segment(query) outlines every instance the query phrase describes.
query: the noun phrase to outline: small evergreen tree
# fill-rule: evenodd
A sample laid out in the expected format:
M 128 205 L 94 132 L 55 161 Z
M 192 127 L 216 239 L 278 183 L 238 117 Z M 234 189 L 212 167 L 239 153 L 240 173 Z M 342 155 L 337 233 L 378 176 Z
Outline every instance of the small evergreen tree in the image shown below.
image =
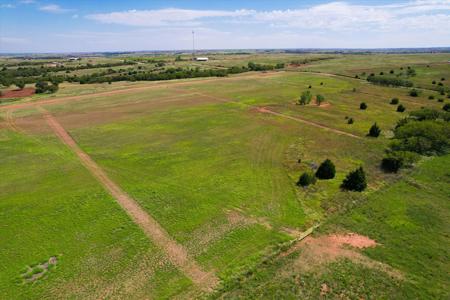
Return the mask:
M 353 124 L 354 122 L 353 118 L 349 118 L 347 122 L 349 124 Z
M 343 181 L 341 185 L 341 188 L 347 190 L 354 191 L 358 191 L 360 192 L 366 189 L 367 185 L 365 173 L 362 167 L 359 168 L 349 173 Z
M 442 109 L 445 111 L 449 112 L 450 110 L 450 103 L 446 103 L 443 107 Z
M 432 95 L 431 94 L 428 98 L 429 100 L 433 100 L 435 97 Z
M 315 178 L 314 174 L 313 174 L 309 172 L 304 172 L 300 177 L 297 183 L 298 187 L 299 186 L 305 187 L 315 183 L 316 182 L 316 178 Z
M 319 167 L 316 172 L 315 176 L 320 179 L 331 179 L 335 177 L 335 165 L 328 159 L 326 159 Z
M 360 109 L 363 110 L 367 109 L 367 104 L 365 102 L 361 102 L 363 103 L 360 103 Z
M 398 112 L 403 112 L 407 109 L 401 104 L 399 106 L 398 104 L 397 111 Z
M 391 105 L 397 105 L 399 103 L 399 99 L 397 98 L 392 98 L 390 102 Z
M 368 136 L 374 137 L 378 137 L 380 135 L 381 131 L 382 130 L 378 127 L 377 123 L 374 123 L 369 130 Z

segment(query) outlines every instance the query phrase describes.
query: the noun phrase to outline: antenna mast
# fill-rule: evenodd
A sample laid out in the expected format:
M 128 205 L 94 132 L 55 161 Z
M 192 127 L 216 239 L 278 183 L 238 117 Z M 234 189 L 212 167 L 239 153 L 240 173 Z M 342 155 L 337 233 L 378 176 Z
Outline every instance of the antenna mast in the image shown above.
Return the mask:
M 195 33 L 196 32 L 192 31 L 192 50 L 193 48 L 192 55 L 192 60 L 195 60 Z

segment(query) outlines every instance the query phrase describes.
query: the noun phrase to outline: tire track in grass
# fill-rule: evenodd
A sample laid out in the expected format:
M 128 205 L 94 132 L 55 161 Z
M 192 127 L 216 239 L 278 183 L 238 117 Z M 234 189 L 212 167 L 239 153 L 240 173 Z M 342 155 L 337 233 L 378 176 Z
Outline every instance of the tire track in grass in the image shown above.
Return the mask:
M 261 113 L 266 113 L 285 118 L 302 123 L 320 128 L 338 134 L 347 136 L 358 139 L 362 139 L 361 137 L 353 134 L 318 123 L 304 119 L 299 117 L 295 117 L 285 114 L 270 110 L 265 107 L 260 107 L 232 100 L 207 94 L 202 92 L 198 92 L 198 94 L 207 97 L 218 100 L 222 102 L 229 103 L 233 103 L 255 109 Z
M 199 287 L 203 290 L 208 291 L 212 290 L 218 283 L 218 280 L 214 273 L 204 271 L 188 254 L 184 248 L 169 236 L 165 229 L 150 215 L 140 207 L 140 205 L 125 192 L 114 182 L 108 176 L 92 159 L 89 155 L 82 150 L 75 141 L 56 119 L 52 114 L 40 106 L 38 108 L 42 113 L 47 123 L 61 141 L 75 153 L 86 168 L 117 201 L 130 217 L 156 245 L 163 249 L 170 261 L 176 266 Z

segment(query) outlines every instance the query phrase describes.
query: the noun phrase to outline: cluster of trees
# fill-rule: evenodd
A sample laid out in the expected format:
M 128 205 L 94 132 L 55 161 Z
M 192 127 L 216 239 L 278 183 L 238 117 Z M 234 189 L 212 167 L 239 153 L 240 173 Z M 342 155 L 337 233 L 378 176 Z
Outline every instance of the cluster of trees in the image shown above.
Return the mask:
M 411 87 L 414 85 L 411 81 L 403 79 L 393 77 L 377 76 L 371 74 L 371 75 L 367 77 L 367 81 L 371 82 L 372 83 L 387 86 L 398 86 Z
M 227 69 L 210 69 L 190 68 L 169 68 L 159 72 L 134 70 L 118 70 L 109 69 L 102 72 L 98 72 L 79 76 L 75 75 L 56 75 L 48 73 L 63 70 L 72 70 L 85 68 L 85 66 L 74 67 L 36 68 L 25 68 L 14 70 L 6 69 L 0 72 L 0 84 L 7 86 L 13 84 L 17 85 L 22 82 L 29 83 L 51 81 L 56 81 L 61 82 L 65 81 L 72 82 L 79 82 L 80 84 L 112 82 L 119 81 L 148 81 L 165 80 L 189 78 L 206 77 L 223 77 L 232 74 L 236 74 L 251 71 L 260 71 L 284 68 L 284 64 L 270 65 L 262 65 L 251 62 L 246 66 L 240 67 L 234 66 Z M 107 67 L 125 64 L 123 63 L 115 64 L 99 64 L 91 67 Z M 136 64 L 132 60 L 126 64 Z
M 313 97 L 312 93 L 308 90 L 302 93 L 298 101 L 298 104 L 301 105 L 306 105 L 310 103 Z M 317 94 L 316 97 L 316 103 L 319 107 L 325 100 L 325 97 L 322 95 L 321 94 Z
M 36 88 L 35 91 L 37 94 L 42 93 L 55 93 L 59 88 L 59 86 L 57 82 L 52 83 L 50 84 L 47 82 L 41 82 L 41 81 L 36 83 L 35 88 Z
M 72 71 L 79 70 L 87 69 L 104 68 L 128 65 L 133 65 L 137 62 L 129 61 L 125 61 L 123 62 L 112 63 L 96 64 L 90 64 L 75 66 L 66 66 L 62 65 L 53 67 L 47 67 L 43 65 L 40 67 L 27 67 L 9 68 L 3 67 L 0 71 L 0 84 L 4 86 L 17 85 L 18 82 L 32 83 L 40 81 L 49 81 L 53 77 L 59 77 L 53 74 L 57 73 L 55 72 L 66 71 L 67 74 Z
M 333 164 L 331 160 L 327 159 L 323 161 L 315 173 L 311 172 L 306 172 L 302 173 L 298 180 L 297 185 L 304 187 L 311 185 L 316 183 L 317 179 L 326 180 L 332 179 L 335 177 L 336 171 L 335 165 Z M 340 186 L 344 190 L 357 191 L 361 192 L 367 187 L 366 176 L 364 171 L 362 167 L 360 167 L 347 174 L 346 178 L 345 178 Z
M 258 64 L 253 62 L 249 62 L 247 67 L 249 71 L 265 71 L 277 69 L 281 69 L 285 67 L 285 64 L 283 63 L 279 63 L 274 66 L 275 65 L 268 65 Z
M 290 64 L 294 65 L 295 66 L 301 65 L 303 64 L 307 64 L 313 62 L 325 60 L 333 59 L 336 57 L 318 57 L 314 58 L 307 58 L 296 60 L 291 61 Z
M 409 117 L 403 119 L 398 122 L 394 131 L 394 137 L 386 152 L 386 154 L 381 163 L 381 167 L 387 172 L 397 172 L 400 168 L 412 166 L 418 159 L 422 155 L 430 156 L 431 155 L 440 155 L 448 153 L 450 149 L 450 113 L 444 110 L 440 111 L 429 109 L 422 109 L 410 113 Z

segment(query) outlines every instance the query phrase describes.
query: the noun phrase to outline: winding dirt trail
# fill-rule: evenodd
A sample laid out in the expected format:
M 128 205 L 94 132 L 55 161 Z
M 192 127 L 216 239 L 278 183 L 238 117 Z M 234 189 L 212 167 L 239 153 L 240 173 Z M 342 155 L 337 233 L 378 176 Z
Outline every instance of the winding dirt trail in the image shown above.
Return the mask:
M 63 143 L 69 147 L 79 158 L 81 162 L 86 168 L 102 185 L 116 200 L 131 218 L 157 246 L 163 249 L 171 262 L 176 266 L 200 288 L 206 291 L 212 290 L 218 283 L 218 279 L 213 273 L 204 271 L 187 253 L 183 247 L 170 237 L 163 227 L 150 215 L 140 207 L 140 205 L 125 192 L 114 182 L 108 176 L 92 159 L 89 155 L 82 150 L 75 141 L 56 119 L 53 115 L 40 106 L 36 107 L 42 112 L 46 121 L 49 126 Z

